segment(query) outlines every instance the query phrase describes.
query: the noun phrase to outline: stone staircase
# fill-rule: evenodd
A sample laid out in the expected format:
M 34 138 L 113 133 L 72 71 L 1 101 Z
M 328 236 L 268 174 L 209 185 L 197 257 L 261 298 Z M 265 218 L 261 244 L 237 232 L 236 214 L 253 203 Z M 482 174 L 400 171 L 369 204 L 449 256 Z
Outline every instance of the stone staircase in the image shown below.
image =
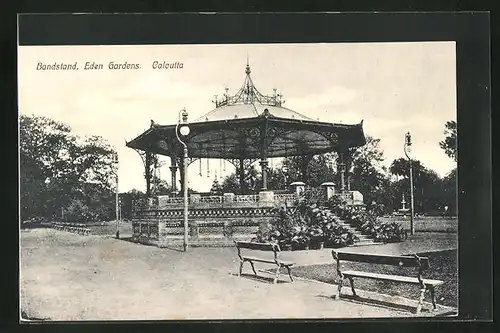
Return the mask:
M 349 246 L 352 247 L 363 246 L 376 245 L 381 245 L 384 243 L 375 241 L 372 236 L 365 235 L 359 230 L 345 221 L 341 219 L 337 216 L 335 214 L 335 217 L 339 224 L 347 229 L 351 231 L 357 236 L 359 240 L 357 241 L 352 245 Z

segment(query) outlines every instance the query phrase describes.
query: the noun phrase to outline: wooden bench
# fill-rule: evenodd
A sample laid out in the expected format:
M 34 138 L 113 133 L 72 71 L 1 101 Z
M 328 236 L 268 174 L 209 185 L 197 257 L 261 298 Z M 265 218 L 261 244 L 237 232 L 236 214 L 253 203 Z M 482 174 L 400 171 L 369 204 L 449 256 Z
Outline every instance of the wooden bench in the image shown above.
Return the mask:
M 338 284 L 338 296 L 340 299 L 342 285 L 345 278 L 349 279 L 353 295 L 356 297 L 356 293 L 354 287 L 353 278 L 362 278 L 411 284 L 419 286 L 421 291 L 416 311 L 417 316 L 420 313 L 426 291 L 430 291 L 432 301 L 433 309 L 436 310 L 435 293 L 435 287 L 444 283 L 443 281 L 430 279 L 424 279 L 422 276 L 423 271 L 430 268 L 428 257 L 419 257 L 418 255 L 410 256 L 397 256 L 373 254 L 349 253 L 332 251 L 333 257 L 337 265 L 337 272 L 339 277 Z M 415 277 L 396 275 L 384 274 L 369 272 L 351 270 L 345 271 L 341 271 L 340 260 L 345 261 L 405 267 L 413 267 L 418 269 Z
M 264 263 L 273 264 L 277 266 L 273 283 L 276 284 L 278 280 L 280 272 L 280 268 L 284 267 L 287 269 L 291 282 L 293 282 L 293 278 L 291 272 L 291 267 L 295 264 L 292 262 L 280 260 L 279 256 L 280 248 L 278 244 L 269 243 L 239 242 L 235 241 L 235 244 L 238 251 L 238 256 L 240 260 L 240 264 L 238 276 L 241 276 L 242 272 L 243 265 L 245 262 L 249 262 L 255 275 L 257 275 L 254 265 L 254 262 L 260 262 Z M 252 255 L 250 256 L 242 254 L 242 249 L 250 250 Z M 264 252 L 270 253 L 271 250 L 273 254 L 273 257 L 265 256 Z M 256 254 L 255 256 L 252 254 Z

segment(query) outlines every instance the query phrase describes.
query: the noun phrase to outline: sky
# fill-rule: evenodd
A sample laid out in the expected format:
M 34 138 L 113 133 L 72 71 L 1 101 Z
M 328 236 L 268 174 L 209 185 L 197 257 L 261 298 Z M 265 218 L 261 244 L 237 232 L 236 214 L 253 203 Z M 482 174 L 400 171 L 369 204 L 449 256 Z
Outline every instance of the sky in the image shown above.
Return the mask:
M 384 152 L 386 167 L 394 160 L 403 156 L 404 134 L 411 131 L 413 146 L 412 156 L 443 177 L 457 165 L 439 146 L 439 141 L 444 140 L 445 121 L 456 120 L 456 62 L 454 42 L 406 43 L 344 43 L 276 44 L 190 45 L 77 46 L 19 46 L 18 56 L 19 114 L 40 115 L 68 124 L 75 134 L 82 136 L 100 135 L 118 151 L 120 162 L 120 191 L 127 191 L 134 188 L 144 190 L 143 166 L 139 154 L 124 145 L 148 128 L 151 120 L 163 125 L 175 124 L 180 110 L 185 107 L 191 119 L 195 119 L 214 109 L 213 95 L 223 95 L 227 86 L 230 95 L 236 93 L 244 82 L 247 58 L 251 66 L 253 83 L 261 93 L 271 95 L 275 87 L 284 97 L 286 107 L 312 118 L 327 122 L 354 124 L 363 120 L 365 134 L 381 139 L 380 146 Z M 207 165 L 203 160 L 203 176 L 199 176 L 198 162 L 190 166 L 188 176 L 191 188 L 206 191 L 210 189 L 215 173 L 220 177 L 224 165 L 215 160 L 210 162 L 210 178 L 206 174 Z M 77 62 L 78 70 L 37 70 L 40 66 L 55 63 L 73 64 Z M 160 169 L 160 176 L 170 182 L 169 158 L 164 156 L 165 166 Z M 137 64 L 139 68 L 114 70 L 108 68 L 110 62 L 117 64 Z M 154 61 L 176 64 L 181 68 L 163 69 L 153 68 Z M 104 65 L 101 70 L 84 70 L 86 62 Z M 227 162 L 222 177 L 235 170 Z M 280 162 L 275 160 L 271 165 L 276 166 Z

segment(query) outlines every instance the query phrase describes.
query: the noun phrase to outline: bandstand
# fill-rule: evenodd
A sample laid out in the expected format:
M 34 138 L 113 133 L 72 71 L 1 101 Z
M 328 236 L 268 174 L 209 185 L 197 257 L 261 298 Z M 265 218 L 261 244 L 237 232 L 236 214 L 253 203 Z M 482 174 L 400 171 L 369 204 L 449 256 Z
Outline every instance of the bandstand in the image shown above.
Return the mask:
M 215 159 L 227 161 L 235 166 L 239 177 L 240 193 L 225 193 L 216 196 L 212 195 L 189 194 L 189 243 L 193 246 L 220 246 L 233 244 L 233 240 L 249 240 L 255 236 L 260 224 L 268 221 L 273 215 L 273 207 L 282 203 L 295 201 L 298 191 L 286 193 L 268 188 L 267 173 L 270 158 L 303 156 L 302 176 L 306 173 L 308 162 L 316 155 L 337 151 L 339 158 L 340 185 L 334 189 L 334 183 L 326 183 L 329 195 L 341 195 L 352 202 L 353 192 L 346 190 L 346 162 L 352 149 L 366 144 L 362 123 L 350 125 L 321 122 L 284 107 L 283 96 L 275 91 L 272 95 L 263 95 L 256 88 L 251 78 L 251 69 L 247 63 L 244 83 L 236 94 L 229 95 L 228 88 L 221 98 L 214 97 L 215 109 L 192 121 L 188 121 L 188 113 L 184 110 L 180 123 L 189 124 L 190 130 L 183 141 L 187 144 L 188 159 L 183 156 L 183 146 L 177 139 L 177 125 L 159 125 L 151 121 L 151 127 L 125 145 L 140 153 L 144 163 L 147 182 L 147 201 L 135 203 L 132 214 L 134 238 L 147 240 L 161 247 L 181 244 L 183 240 L 183 197 L 177 195 L 177 172 L 179 171 L 181 192 L 185 187 L 184 164 L 201 163 L 202 158 L 208 161 Z M 170 160 L 172 194 L 163 196 L 152 195 L 150 182 L 151 168 L 157 155 L 169 156 Z M 262 178 L 260 190 L 255 193 L 249 193 L 244 181 L 244 170 L 257 161 L 260 165 Z

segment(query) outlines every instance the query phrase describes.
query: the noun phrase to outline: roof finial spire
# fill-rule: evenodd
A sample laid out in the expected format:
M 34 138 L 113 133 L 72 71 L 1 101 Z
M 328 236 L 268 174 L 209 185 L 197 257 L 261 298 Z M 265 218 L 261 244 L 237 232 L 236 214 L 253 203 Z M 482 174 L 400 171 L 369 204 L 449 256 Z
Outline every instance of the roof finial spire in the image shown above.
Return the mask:
M 249 64 L 249 57 L 247 52 L 247 62 L 245 72 L 248 76 L 251 72 Z

